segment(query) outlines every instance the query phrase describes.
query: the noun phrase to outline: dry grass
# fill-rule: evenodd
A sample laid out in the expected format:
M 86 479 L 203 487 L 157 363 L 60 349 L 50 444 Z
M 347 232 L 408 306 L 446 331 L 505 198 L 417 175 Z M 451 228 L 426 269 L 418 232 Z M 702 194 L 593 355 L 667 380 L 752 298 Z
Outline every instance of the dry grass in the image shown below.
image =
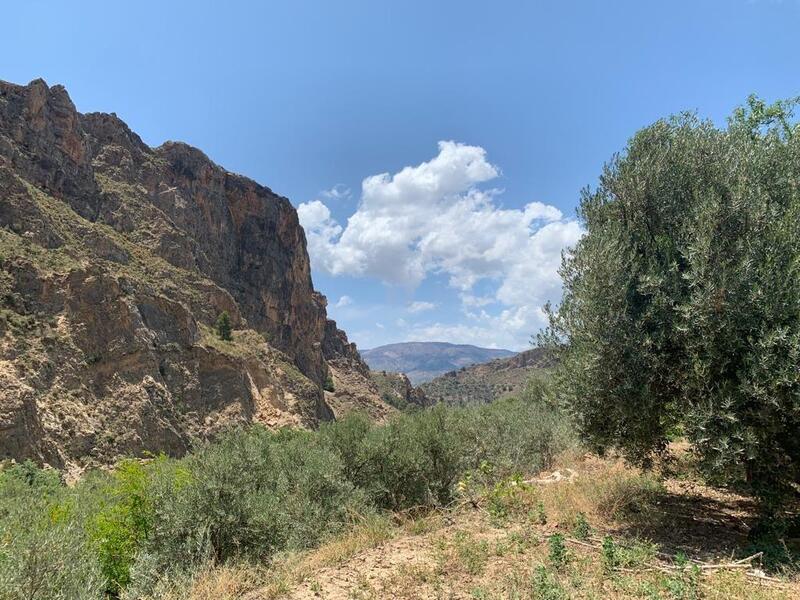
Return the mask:
M 620 521 L 630 521 L 634 516 L 638 519 L 646 518 L 656 499 L 664 490 L 662 483 L 652 474 L 640 472 L 625 465 L 620 459 L 601 459 L 587 454 L 587 456 L 573 459 L 570 466 L 580 474 L 572 483 L 560 485 L 547 485 L 539 487 L 539 492 L 547 513 L 556 522 L 564 524 L 572 523 L 577 515 L 581 513 L 597 526 L 606 529 L 616 526 Z
M 308 553 L 289 555 L 276 559 L 269 569 L 232 566 L 210 571 L 196 578 L 187 600 L 267 599 L 280 598 L 341 600 L 393 598 L 406 599 L 466 599 L 539 598 L 555 600 L 571 598 L 776 599 L 800 597 L 800 582 L 787 579 L 780 583 L 756 580 L 740 570 L 700 571 L 676 558 L 670 543 L 664 543 L 656 536 L 640 536 L 636 532 L 649 523 L 651 534 L 660 532 L 652 523 L 661 523 L 673 497 L 683 500 L 682 510 L 689 510 L 690 502 L 702 497 L 703 489 L 692 483 L 692 496 L 673 480 L 664 485 L 651 476 L 629 468 L 619 461 L 588 456 L 563 457 L 559 464 L 574 469 L 579 475 L 573 481 L 531 486 L 512 484 L 486 492 L 477 510 L 468 502 L 455 512 L 367 519 L 354 530 Z M 738 498 L 715 490 L 714 505 L 701 504 L 699 510 L 740 510 Z M 579 516 L 588 526 L 588 546 L 570 542 Z M 672 520 L 668 539 L 689 537 L 692 524 Z M 616 562 L 610 562 L 598 541 L 607 534 L 613 536 Z M 556 533 L 565 537 L 562 557 L 554 556 L 552 538 Z M 720 529 L 716 534 L 727 543 L 739 539 Z M 729 522 L 719 517 L 718 528 Z

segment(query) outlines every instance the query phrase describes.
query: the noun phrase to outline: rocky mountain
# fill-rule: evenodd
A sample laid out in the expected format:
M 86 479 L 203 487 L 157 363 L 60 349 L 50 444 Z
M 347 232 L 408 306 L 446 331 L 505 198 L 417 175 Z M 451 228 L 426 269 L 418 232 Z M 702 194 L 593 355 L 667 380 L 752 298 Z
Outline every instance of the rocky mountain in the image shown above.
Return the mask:
M 430 406 L 434 403 L 419 386 L 414 388 L 406 374 L 384 371 L 371 371 L 371 379 L 376 385 L 380 395 L 384 402 L 400 410 L 405 410 Z
M 362 357 L 373 370 L 405 373 L 413 384 L 417 385 L 449 371 L 498 358 L 507 357 L 515 354 L 509 350 L 482 348 L 470 345 L 459 345 L 441 342 L 406 342 L 386 345 L 362 351 Z
M 216 165 L 198 149 L 173 141 L 151 149 L 114 114 L 79 114 L 64 88 L 36 80 L 25 87 L 0 81 L 0 457 L 32 458 L 58 467 L 108 462 L 120 455 L 154 451 L 183 454 L 193 442 L 238 423 L 258 421 L 270 427 L 289 425 L 312 427 L 361 401 L 379 418 L 394 410 L 382 401 L 355 347 L 326 315 L 326 300 L 312 286 L 305 236 L 291 202 L 251 180 Z M 220 340 L 212 326 L 223 310 L 229 312 L 234 330 L 233 341 Z M 345 396 L 345 381 L 362 391 L 357 397 Z
M 540 348 L 525 351 L 507 358 L 498 359 L 448 372 L 420 386 L 421 390 L 431 402 L 442 402 L 449 405 L 460 406 L 488 403 L 498 399 L 515 395 L 523 390 L 527 382 L 534 373 L 553 366 L 553 360 Z

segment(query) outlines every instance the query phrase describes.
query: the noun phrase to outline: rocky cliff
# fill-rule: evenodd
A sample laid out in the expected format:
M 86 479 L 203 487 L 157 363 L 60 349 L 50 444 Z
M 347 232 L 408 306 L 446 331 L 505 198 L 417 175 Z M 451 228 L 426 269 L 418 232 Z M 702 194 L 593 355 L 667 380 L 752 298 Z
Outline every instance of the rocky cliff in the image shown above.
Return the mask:
M 333 372 L 368 385 L 367 369 L 354 346 L 326 315 L 326 299 L 313 289 L 304 233 L 289 201 L 253 181 L 225 170 L 187 144 L 169 142 L 151 149 L 114 114 L 79 114 L 64 88 L 37 80 L 24 87 L 0 81 L 0 457 L 31 458 L 58 466 L 107 462 L 120 455 L 158 450 L 180 455 L 195 441 L 237 423 L 257 421 L 269 426 L 294 425 L 311 427 L 335 416 L 321 389 Z M 235 332 L 231 342 L 218 339 L 212 325 L 223 310 L 230 314 Z
M 408 377 L 403 373 L 399 373 L 383 371 L 370 371 L 370 377 L 376 385 L 381 398 L 389 405 L 401 410 L 406 410 L 431 406 L 435 403 L 429 399 L 421 387 L 414 387 Z

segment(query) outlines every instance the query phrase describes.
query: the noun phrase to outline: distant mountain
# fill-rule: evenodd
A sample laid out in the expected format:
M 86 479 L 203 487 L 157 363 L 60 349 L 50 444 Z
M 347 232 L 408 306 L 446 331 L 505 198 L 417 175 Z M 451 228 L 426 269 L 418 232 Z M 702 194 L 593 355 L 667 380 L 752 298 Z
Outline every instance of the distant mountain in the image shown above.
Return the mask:
M 373 371 L 385 371 L 405 373 L 414 385 L 428 381 L 441 374 L 468 366 L 514 355 L 514 352 L 508 350 L 483 348 L 471 345 L 459 345 L 441 342 L 406 342 L 386 345 L 371 349 L 361 351 L 361 356 Z
M 465 406 L 488 403 L 505 397 L 514 396 L 523 391 L 527 382 L 536 372 L 553 366 L 554 361 L 544 350 L 536 348 L 515 355 L 508 358 L 503 358 L 457 370 L 450 371 L 428 382 L 421 384 L 420 389 L 430 402 L 440 402 L 453 406 Z

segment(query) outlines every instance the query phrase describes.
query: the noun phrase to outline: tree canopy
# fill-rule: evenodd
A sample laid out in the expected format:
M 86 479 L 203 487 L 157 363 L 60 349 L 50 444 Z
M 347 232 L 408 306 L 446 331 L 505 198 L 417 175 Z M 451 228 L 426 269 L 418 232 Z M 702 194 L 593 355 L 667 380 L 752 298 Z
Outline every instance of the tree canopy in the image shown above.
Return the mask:
M 554 392 L 571 408 L 582 434 L 597 448 L 619 447 L 634 463 L 646 465 L 664 450 L 671 435 L 680 431 L 688 437 L 706 474 L 722 482 L 748 482 L 769 510 L 780 505 L 800 479 L 800 126 L 791 118 L 795 100 L 768 105 L 752 95 L 723 128 L 689 113 L 656 122 L 635 134 L 625 149 L 605 166 L 596 190 L 583 190 L 579 210 L 586 233 L 574 249 L 563 257 L 561 272 L 565 292 L 559 308 L 550 312 L 550 327 L 543 340 L 556 347 L 561 359 Z

